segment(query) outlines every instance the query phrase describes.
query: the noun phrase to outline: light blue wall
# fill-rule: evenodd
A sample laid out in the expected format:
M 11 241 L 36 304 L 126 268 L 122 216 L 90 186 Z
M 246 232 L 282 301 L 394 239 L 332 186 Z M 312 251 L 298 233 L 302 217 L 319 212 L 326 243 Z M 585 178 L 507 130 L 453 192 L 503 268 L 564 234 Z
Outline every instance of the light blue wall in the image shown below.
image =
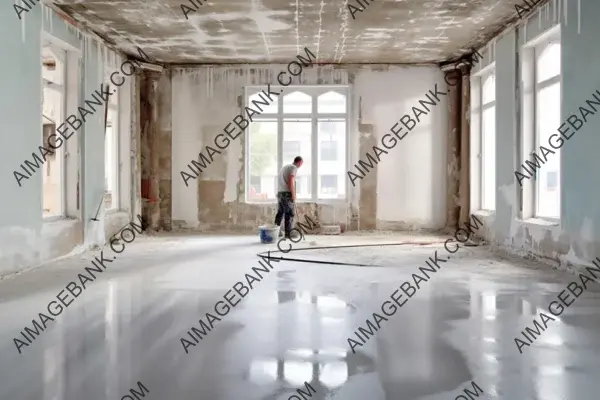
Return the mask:
M 600 110 L 561 148 L 561 220 L 559 225 L 541 224 L 520 220 L 519 186 L 513 173 L 520 164 L 521 111 L 520 64 L 522 56 L 521 46 L 557 25 L 561 26 L 562 109 L 561 122 L 589 98 L 596 89 L 600 90 L 600 23 L 600 0 L 560 1 L 554 0 L 542 7 L 528 19 L 501 34 L 480 51 L 485 59 L 473 69 L 474 74 L 495 60 L 496 86 L 496 212 L 486 220 L 493 226 L 488 233 L 489 239 L 499 245 L 577 264 L 585 264 L 600 254 L 600 160 L 596 157 L 600 144 Z
M 104 111 L 101 107 L 69 140 L 79 137 L 81 154 L 68 154 L 78 160 L 82 198 L 78 221 L 69 225 L 64 222 L 53 227 L 42 220 L 42 170 L 38 170 L 30 178 L 21 181 L 22 187 L 18 186 L 13 174 L 25 159 L 32 160 L 32 155 L 42 143 L 41 66 L 40 54 L 42 30 L 70 45 L 80 52 L 79 85 L 79 103 L 99 89 L 103 74 L 103 57 L 98 51 L 97 42 L 71 28 L 46 7 L 38 4 L 24 15 L 24 20 L 20 21 L 12 7 L 13 2 L 5 2 L 0 8 L 0 72 L 0 118 L 2 125 L 0 132 L 0 185 L 2 192 L 0 199 L 0 274 L 35 264 L 67 252 L 85 239 L 86 244 L 102 244 L 104 240 L 103 227 L 89 221 L 94 215 L 104 190 Z
M 0 171 L 0 186 L 3 192 L 0 198 L 0 227 L 21 226 L 39 230 L 41 226 L 41 199 L 42 174 L 38 173 L 27 180 L 22 181 L 23 187 L 19 187 L 12 173 L 26 158 L 31 159 L 31 152 L 41 144 L 42 132 L 41 105 L 40 20 L 41 13 L 39 8 L 27 14 L 25 22 L 25 43 L 22 39 L 22 26 L 12 7 L 12 2 L 5 2 L 1 4 L 0 19 L 0 85 L 0 118 L 2 125 L 0 132 L 0 158 L 2 167 Z
M 94 217 L 100 200 L 104 193 L 104 137 L 105 133 L 104 124 L 104 109 L 100 108 L 93 116 L 86 116 L 86 123 L 82 138 L 83 152 L 83 198 L 84 215 L 83 219 L 86 223 L 86 238 L 92 238 L 92 232 L 99 233 L 104 231 L 93 229 L 98 223 L 90 223 L 90 219 Z M 82 94 L 83 100 L 93 100 L 92 94 L 100 91 L 104 69 L 97 42 L 87 40 L 84 44 L 85 74 Z M 103 235 L 97 239 L 102 242 Z
M 588 122 L 561 148 L 562 178 L 561 183 L 562 187 L 561 208 L 563 224 L 563 229 L 573 235 L 579 235 L 586 219 L 590 220 L 595 240 L 591 243 L 587 243 L 588 251 L 600 256 L 600 160 L 598 156 L 600 148 L 600 109 L 595 116 L 589 116 Z M 578 114 L 578 107 L 588 99 L 592 98 L 592 93 L 596 90 L 600 91 L 600 1 L 596 0 L 581 0 L 580 24 L 577 19 L 578 11 L 578 3 L 574 1 L 568 2 L 568 15 L 574 16 L 561 24 L 562 40 L 562 115 L 563 120 L 572 113 Z

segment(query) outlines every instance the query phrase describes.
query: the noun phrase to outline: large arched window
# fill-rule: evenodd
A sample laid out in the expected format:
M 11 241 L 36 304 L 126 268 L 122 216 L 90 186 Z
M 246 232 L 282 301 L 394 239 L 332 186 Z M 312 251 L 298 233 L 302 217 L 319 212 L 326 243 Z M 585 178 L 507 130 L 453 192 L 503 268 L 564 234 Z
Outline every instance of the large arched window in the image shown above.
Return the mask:
M 304 161 L 296 176 L 296 192 L 298 201 L 341 200 L 346 198 L 346 173 L 348 98 L 348 86 L 292 86 L 270 88 L 273 100 L 268 106 L 261 105 L 264 87 L 246 87 L 246 106 L 256 112 L 247 130 L 246 145 L 246 202 L 270 202 L 275 201 L 278 188 L 278 174 L 283 165 L 290 164 L 296 156 L 301 156 Z

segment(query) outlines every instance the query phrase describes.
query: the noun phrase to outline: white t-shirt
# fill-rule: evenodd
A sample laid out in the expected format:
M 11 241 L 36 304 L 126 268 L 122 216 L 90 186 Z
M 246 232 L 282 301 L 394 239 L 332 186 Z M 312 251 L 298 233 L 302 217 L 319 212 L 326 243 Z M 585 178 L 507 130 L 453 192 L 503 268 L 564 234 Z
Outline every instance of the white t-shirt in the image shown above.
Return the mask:
M 288 183 L 287 185 L 287 180 L 290 174 L 295 176 L 297 171 L 297 167 L 293 164 L 288 164 L 283 166 L 279 173 L 278 180 L 278 192 L 291 192 Z

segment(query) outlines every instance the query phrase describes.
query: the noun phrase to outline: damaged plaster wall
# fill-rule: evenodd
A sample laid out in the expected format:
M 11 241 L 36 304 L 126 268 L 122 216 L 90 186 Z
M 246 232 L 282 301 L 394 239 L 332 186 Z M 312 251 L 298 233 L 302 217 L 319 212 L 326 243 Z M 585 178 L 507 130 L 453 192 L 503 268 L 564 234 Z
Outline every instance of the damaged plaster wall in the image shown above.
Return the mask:
M 445 225 L 446 157 L 445 151 L 446 145 L 447 96 L 439 95 L 440 101 L 436 106 L 429 106 L 430 112 L 418 102 L 427 99 L 426 95 L 437 83 L 439 91 L 445 91 L 443 76 L 438 67 L 392 67 L 385 71 L 374 68 L 362 69 L 356 72 L 353 86 L 355 99 L 360 99 L 361 105 L 357 116 L 360 122 L 358 128 L 361 140 L 359 158 L 366 162 L 365 152 L 374 153 L 371 146 L 375 145 L 389 153 L 381 155 L 381 160 L 376 169 L 360 181 L 360 207 L 361 229 L 404 230 L 439 229 Z M 394 148 L 386 150 L 382 143 L 382 139 L 396 123 L 404 129 L 400 136 L 407 130 L 398 120 L 406 113 L 414 119 L 413 106 L 427 113 L 415 126 Z M 383 141 L 389 146 L 389 137 Z M 374 213 L 375 219 L 369 218 Z M 350 170 L 356 172 L 356 167 Z
M 180 174 L 205 146 L 211 144 L 215 138 L 240 110 L 245 86 L 276 82 L 277 73 L 286 69 L 285 65 L 228 66 L 224 65 L 173 69 L 172 74 L 172 208 L 173 228 L 217 230 L 252 230 L 262 223 L 271 222 L 276 208 L 272 205 L 245 204 L 244 199 L 244 135 L 231 142 L 224 154 L 214 156 L 214 162 L 195 180 L 189 180 L 187 188 Z M 299 221 L 305 214 L 323 224 L 342 224 L 343 229 L 406 229 L 439 228 L 444 226 L 445 140 L 445 98 L 442 103 L 396 146 L 381 156 L 381 163 L 361 180 L 356 180 L 356 188 L 349 184 L 348 201 L 338 203 L 300 203 L 297 208 Z M 431 89 L 436 82 L 443 91 L 443 74 L 435 67 L 365 66 L 327 66 L 305 68 L 297 84 L 351 84 L 348 163 L 352 171 L 359 158 L 366 161 L 365 153 L 381 143 L 381 137 Z
M 521 154 L 521 89 L 519 84 L 523 45 L 559 24 L 561 31 L 561 71 L 562 77 L 561 94 L 562 98 L 561 123 L 600 86 L 600 78 L 597 73 L 600 57 L 597 38 L 600 30 L 596 22 L 600 14 L 600 3 L 594 0 L 566 1 L 553 0 L 541 7 L 519 26 L 507 30 L 497 37 L 484 53 L 485 61 L 476 67 L 478 71 L 495 61 L 496 81 L 496 209 L 493 213 L 477 211 L 477 205 L 473 204 L 476 212 L 484 218 L 486 238 L 496 245 L 521 255 L 530 254 L 555 261 L 557 265 L 568 268 L 574 265 L 587 265 L 600 254 L 600 198 L 597 151 L 600 146 L 600 138 L 597 134 L 600 124 L 598 116 L 588 117 L 588 122 L 561 147 L 561 219 L 559 223 L 534 218 L 522 220 L 521 188 L 516 180 L 514 172 L 524 160 Z

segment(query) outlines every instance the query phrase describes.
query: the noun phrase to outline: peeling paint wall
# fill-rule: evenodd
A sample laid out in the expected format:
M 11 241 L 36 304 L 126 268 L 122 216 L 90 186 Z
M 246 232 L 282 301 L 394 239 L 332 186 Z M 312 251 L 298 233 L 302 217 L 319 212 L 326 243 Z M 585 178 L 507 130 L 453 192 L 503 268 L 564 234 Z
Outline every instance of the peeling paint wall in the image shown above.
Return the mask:
M 171 230 L 171 179 L 172 175 L 171 166 L 171 87 L 170 70 L 163 74 L 145 71 L 140 78 L 140 107 L 141 129 L 140 135 L 141 181 L 145 189 L 142 199 L 142 216 L 147 219 L 150 229 L 156 230 L 160 229 Z
M 216 154 L 214 162 L 195 180 L 189 180 L 186 188 L 180 173 L 192 159 L 198 160 L 198 154 L 240 111 L 241 100 L 246 85 L 265 85 L 276 80 L 277 73 L 286 69 L 285 65 L 212 66 L 174 69 L 172 73 L 172 197 L 173 228 L 217 230 L 252 230 L 262 223 L 273 221 L 275 205 L 245 204 L 244 199 L 244 135 L 231 142 L 224 154 Z M 307 215 L 323 224 L 342 224 L 344 229 L 414 229 L 443 227 L 445 222 L 445 100 L 442 95 L 442 103 L 395 147 L 382 156 L 378 166 L 361 180 L 356 181 L 356 187 L 349 186 L 348 201 L 340 204 L 300 203 L 297 208 L 301 221 Z M 349 122 L 349 165 L 353 166 L 373 145 L 381 143 L 381 137 L 431 89 L 435 83 L 443 90 L 443 76 L 437 67 L 349 66 L 321 66 L 304 69 L 300 84 L 351 84 L 351 114 Z
M 562 47 L 561 61 L 562 79 L 561 94 L 562 98 L 561 123 L 596 89 L 600 89 L 600 77 L 597 72 L 600 61 L 600 45 L 597 39 L 600 32 L 597 21 L 600 16 L 600 3 L 593 0 L 553 0 L 540 8 L 525 21 L 515 28 L 509 29 L 493 40 L 484 54 L 484 60 L 476 69 L 483 68 L 495 59 L 496 79 L 496 176 L 497 188 L 495 213 L 485 213 L 486 237 L 497 245 L 520 254 L 531 254 L 555 261 L 559 265 L 569 268 L 573 265 L 588 265 L 600 252 L 600 176 L 597 172 L 598 168 L 597 150 L 600 146 L 600 116 L 589 116 L 588 122 L 569 140 L 561 147 L 561 222 L 556 224 L 535 219 L 522 220 L 521 215 L 520 187 L 515 178 L 514 171 L 522 162 L 520 155 L 521 127 L 519 75 L 521 54 L 521 46 L 560 23 Z

